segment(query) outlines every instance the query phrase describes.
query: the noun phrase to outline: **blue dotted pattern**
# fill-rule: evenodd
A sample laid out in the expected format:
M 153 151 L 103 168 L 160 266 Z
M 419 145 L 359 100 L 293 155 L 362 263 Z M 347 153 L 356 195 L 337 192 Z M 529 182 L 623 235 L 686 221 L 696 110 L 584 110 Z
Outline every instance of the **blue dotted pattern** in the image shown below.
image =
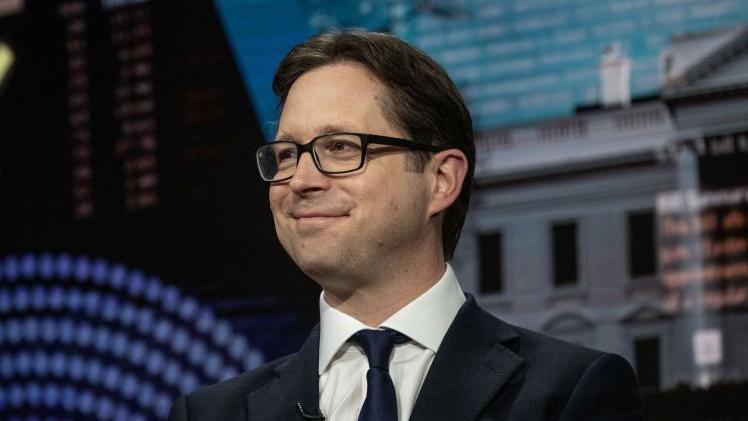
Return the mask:
M 176 396 L 236 375 L 264 363 L 264 356 L 241 336 L 234 333 L 228 323 L 215 317 L 211 310 L 177 289 L 139 271 L 82 256 L 28 253 L 20 256 L 8 255 L 0 259 L 0 419 L 73 419 L 140 420 L 165 419 Z

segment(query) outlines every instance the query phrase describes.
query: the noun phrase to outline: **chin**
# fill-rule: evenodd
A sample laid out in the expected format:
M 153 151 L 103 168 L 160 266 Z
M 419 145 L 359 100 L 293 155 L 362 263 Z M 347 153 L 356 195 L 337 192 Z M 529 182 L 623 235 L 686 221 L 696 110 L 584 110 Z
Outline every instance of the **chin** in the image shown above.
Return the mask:
M 304 273 L 325 289 L 331 283 L 342 282 L 347 283 L 356 276 L 350 272 L 350 267 L 351 259 L 345 255 L 339 255 L 335 258 L 328 255 L 324 256 L 313 256 L 302 257 L 295 261 Z
M 317 256 L 301 256 L 297 255 L 295 259 L 293 259 L 302 271 L 314 279 L 318 277 L 324 277 L 336 272 L 341 267 L 341 263 L 336 259 L 330 259 L 329 257 Z
M 330 286 L 331 273 L 335 273 L 323 268 L 302 268 L 302 271 L 312 280 L 317 284 L 324 290 L 327 290 Z

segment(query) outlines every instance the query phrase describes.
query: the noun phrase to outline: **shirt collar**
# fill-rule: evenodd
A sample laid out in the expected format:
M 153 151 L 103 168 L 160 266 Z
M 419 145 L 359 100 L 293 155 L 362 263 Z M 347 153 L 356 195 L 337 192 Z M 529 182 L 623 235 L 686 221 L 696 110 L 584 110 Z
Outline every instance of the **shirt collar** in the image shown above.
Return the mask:
M 465 300 L 465 296 L 450 265 L 447 263 L 445 272 L 439 281 L 428 290 L 387 319 L 378 327 L 386 327 L 399 331 L 426 348 L 436 352 L 454 318 Z M 325 300 L 323 291 L 319 298 L 321 331 L 320 336 L 319 361 L 319 374 L 324 373 L 337 352 L 340 348 L 352 335 L 360 330 L 372 328 L 352 317 L 330 306 Z

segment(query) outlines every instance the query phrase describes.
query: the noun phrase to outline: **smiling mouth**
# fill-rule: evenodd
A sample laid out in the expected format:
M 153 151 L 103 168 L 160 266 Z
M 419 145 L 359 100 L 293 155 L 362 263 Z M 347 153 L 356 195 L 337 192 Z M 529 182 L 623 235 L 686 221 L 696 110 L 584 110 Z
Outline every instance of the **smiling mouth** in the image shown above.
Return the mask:
M 326 221 L 344 217 L 348 215 L 303 215 L 301 216 L 293 216 L 294 219 L 298 221 Z
M 294 216 L 294 220 L 296 221 L 297 227 L 303 231 L 308 230 L 313 230 L 322 229 L 337 221 L 346 216 L 347 215 L 311 215 L 307 216 Z
M 337 213 L 339 212 L 331 213 L 326 213 L 318 211 L 309 211 L 305 212 L 301 211 L 299 212 L 290 212 L 290 216 L 296 220 L 309 219 L 313 219 L 336 218 L 341 217 L 348 216 L 347 213 Z

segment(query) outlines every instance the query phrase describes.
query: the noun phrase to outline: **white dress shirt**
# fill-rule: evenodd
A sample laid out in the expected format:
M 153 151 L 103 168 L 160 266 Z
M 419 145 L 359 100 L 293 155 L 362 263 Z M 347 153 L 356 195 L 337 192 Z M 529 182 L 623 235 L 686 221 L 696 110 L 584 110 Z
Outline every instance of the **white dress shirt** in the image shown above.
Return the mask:
M 444 275 L 434 286 L 376 327 L 367 326 L 356 319 L 332 307 L 324 300 L 324 291 L 320 297 L 320 324 L 319 375 L 320 409 L 327 421 L 356 421 L 367 391 L 366 373 L 369 367 L 365 354 L 358 346 L 347 341 L 353 334 L 363 329 L 386 327 L 399 331 L 411 338 L 412 342 L 395 346 L 390 362 L 390 374 L 396 390 L 399 420 L 408 420 L 434 356 L 459 309 L 466 299 L 451 267 L 447 263 Z

